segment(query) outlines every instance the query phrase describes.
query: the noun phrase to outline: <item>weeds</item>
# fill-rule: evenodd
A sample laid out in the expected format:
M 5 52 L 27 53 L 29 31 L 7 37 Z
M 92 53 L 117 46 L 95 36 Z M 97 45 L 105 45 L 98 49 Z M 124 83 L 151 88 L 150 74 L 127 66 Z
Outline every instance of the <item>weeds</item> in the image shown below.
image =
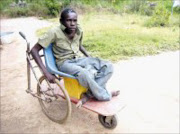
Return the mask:
M 152 16 L 149 20 L 146 21 L 145 25 L 149 27 L 151 27 L 156 26 L 154 27 L 161 26 L 167 26 L 169 24 L 170 12 L 166 9 L 164 5 L 160 5 L 160 3 L 156 8 Z

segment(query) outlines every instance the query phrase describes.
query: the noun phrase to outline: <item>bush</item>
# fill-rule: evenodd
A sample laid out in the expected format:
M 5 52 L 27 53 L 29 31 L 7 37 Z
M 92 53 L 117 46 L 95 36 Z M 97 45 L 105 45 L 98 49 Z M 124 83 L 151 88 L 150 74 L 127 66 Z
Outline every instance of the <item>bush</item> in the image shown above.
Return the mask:
M 180 14 L 180 7 L 174 7 L 173 12 L 174 13 Z
M 128 9 L 127 12 L 129 12 L 134 13 L 139 12 L 140 8 L 145 5 L 146 1 L 147 0 L 134 0 L 128 5 Z
M 48 10 L 48 15 L 55 16 L 57 16 L 59 12 L 59 8 L 60 10 L 62 6 L 62 3 L 61 3 L 56 0 L 45 0 L 45 5 L 47 6 Z
M 27 16 L 40 16 L 42 17 L 47 15 L 48 13 L 48 8 L 45 6 L 41 4 L 43 3 L 39 4 L 35 3 L 34 2 L 29 4 L 25 7 L 21 7 L 17 6 L 5 9 L 3 12 L 3 14 L 5 14 L 7 16 L 12 17 Z
M 84 3 L 82 4 L 92 5 L 96 5 L 98 2 L 99 1 L 101 0 L 80 0 L 80 2 Z
M 71 6 L 82 13 L 86 12 L 99 11 L 108 11 L 114 13 L 119 13 L 123 12 L 132 13 L 139 13 L 143 15 L 146 15 L 151 16 L 153 13 L 154 8 L 150 6 L 146 3 L 149 2 L 153 2 L 158 3 L 158 1 L 156 0 L 26 0 L 28 6 L 24 8 L 26 9 L 22 9 L 17 6 L 14 7 L 10 6 L 13 2 L 18 2 L 18 0 L 1 0 L 0 5 L 0 10 L 2 15 L 13 17 L 18 17 L 18 13 L 21 16 L 33 16 L 31 15 L 46 17 L 56 17 L 58 14 L 60 9 Z M 166 9 L 170 12 L 171 12 L 172 2 L 171 0 L 163 0 L 163 4 Z M 174 13 L 180 13 L 180 8 L 178 8 L 180 7 L 174 8 Z
M 9 4 L 13 1 L 9 0 L 1 0 L 0 5 L 0 12 L 1 12 L 9 6 Z
M 24 16 L 28 16 L 27 12 L 28 13 L 31 13 L 29 9 L 30 8 L 25 7 L 27 8 L 15 7 L 13 8 L 12 8 L 9 10 L 5 10 L 5 14 L 9 15 L 7 16 L 15 17 Z
M 156 8 L 151 18 L 145 22 L 145 26 L 150 27 L 165 26 L 167 26 L 169 24 L 170 12 L 163 6 L 165 5 L 163 5 L 159 3 L 159 4 Z
M 154 6 L 150 6 L 149 4 L 143 4 L 142 6 L 141 4 L 139 11 L 141 15 L 143 15 L 152 16 L 153 14 L 153 12 L 155 8 Z
M 32 15 L 39 16 L 43 17 L 41 16 L 46 16 L 48 13 L 48 8 L 47 7 L 42 4 L 44 3 L 39 4 L 32 2 L 34 3 L 30 3 L 28 6 L 30 10 L 31 13 L 26 13 L 31 16 Z
M 163 0 L 163 4 L 168 11 L 171 12 L 172 7 L 173 3 L 173 0 Z
M 61 0 L 62 4 L 61 3 L 61 8 L 63 8 L 68 6 L 72 3 L 71 2 L 70 0 Z M 59 8 L 60 8 L 60 7 L 59 6 Z

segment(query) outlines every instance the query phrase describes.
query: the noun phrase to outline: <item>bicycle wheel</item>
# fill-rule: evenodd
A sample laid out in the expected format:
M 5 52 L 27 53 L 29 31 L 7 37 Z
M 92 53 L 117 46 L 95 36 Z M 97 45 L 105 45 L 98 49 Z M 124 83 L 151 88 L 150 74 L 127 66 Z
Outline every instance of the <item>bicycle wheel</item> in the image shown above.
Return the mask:
M 55 79 L 56 83 L 48 83 L 44 76 L 43 76 L 39 79 L 40 85 L 40 87 L 38 83 L 37 86 L 37 95 L 42 98 L 38 98 L 40 105 L 45 115 L 50 119 L 55 122 L 59 123 L 63 123 L 70 118 L 71 112 L 71 102 L 69 96 L 67 92 L 64 88 L 60 86 L 59 81 L 59 80 Z M 47 94 L 47 92 L 51 92 L 48 90 L 50 89 L 54 90 L 55 88 L 61 91 L 61 92 L 64 97 L 59 96 L 55 96 Z

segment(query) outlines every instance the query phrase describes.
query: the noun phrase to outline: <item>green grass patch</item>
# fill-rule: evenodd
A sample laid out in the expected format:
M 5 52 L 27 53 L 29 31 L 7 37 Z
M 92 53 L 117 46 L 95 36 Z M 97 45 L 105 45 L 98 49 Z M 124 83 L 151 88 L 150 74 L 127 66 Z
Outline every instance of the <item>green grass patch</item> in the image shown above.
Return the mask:
M 121 59 L 126 59 L 130 57 L 136 56 L 140 56 L 151 55 L 157 54 L 163 51 L 171 51 L 178 50 L 180 41 L 179 40 L 179 25 L 173 17 L 177 16 L 171 16 L 172 21 L 170 21 L 170 27 L 158 27 L 148 28 L 144 26 L 144 22 L 150 18 L 146 16 L 135 15 L 137 14 L 132 15 L 124 14 L 125 15 L 101 14 L 86 14 L 79 17 L 79 22 L 83 28 L 84 34 L 84 39 L 83 43 L 85 47 L 90 53 L 92 56 L 99 57 L 113 61 L 117 61 Z M 45 28 L 37 31 L 38 35 L 43 34 L 49 28 Z M 54 22 L 58 25 L 58 19 L 54 20 Z

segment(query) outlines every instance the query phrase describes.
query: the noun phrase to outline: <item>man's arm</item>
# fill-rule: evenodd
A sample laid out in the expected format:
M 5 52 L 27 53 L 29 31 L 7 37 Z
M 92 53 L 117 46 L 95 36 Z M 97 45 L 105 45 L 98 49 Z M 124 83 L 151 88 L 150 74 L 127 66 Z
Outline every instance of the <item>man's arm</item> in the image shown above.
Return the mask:
M 39 54 L 39 51 L 43 48 L 40 44 L 36 43 L 34 47 L 32 48 L 30 52 L 32 56 L 42 71 L 44 75 L 45 75 L 49 82 L 54 83 L 55 81 L 55 76 L 54 76 L 48 72 L 43 63 Z
M 82 45 L 80 45 L 80 50 L 86 57 L 90 57 L 90 56 Z

